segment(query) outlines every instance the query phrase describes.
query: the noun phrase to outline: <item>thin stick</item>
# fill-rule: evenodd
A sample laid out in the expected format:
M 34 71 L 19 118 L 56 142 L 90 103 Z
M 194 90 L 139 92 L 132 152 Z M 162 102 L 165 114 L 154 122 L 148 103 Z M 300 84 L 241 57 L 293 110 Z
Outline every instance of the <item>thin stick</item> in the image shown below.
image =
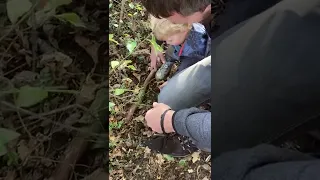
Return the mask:
M 133 115 L 136 110 L 138 105 L 141 104 L 144 98 L 146 90 L 148 85 L 151 81 L 151 80 L 154 76 L 156 72 L 156 70 L 152 70 L 149 74 L 145 81 L 144 82 L 143 87 L 140 93 L 139 92 L 139 97 L 138 102 L 132 105 L 129 111 L 127 117 L 126 115 L 126 120 L 129 121 L 132 119 Z
M 25 131 L 28 135 L 31 141 L 32 138 L 32 135 L 27 128 L 24 122 L 21 117 L 20 112 L 17 110 L 16 110 L 18 117 Z
M 120 20 L 119 18 L 119 21 L 118 32 L 120 32 L 121 23 L 123 18 L 123 13 L 125 6 L 125 4 L 126 0 L 122 0 L 121 3 Z
M 88 134 L 92 136 L 101 136 L 101 134 L 95 133 L 91 133 L 93 132 L 83 130 L 79 128 L 77 128 L 70 126 L 62 124 L 63 123 L 53 122 L 52 120 L 45 117 L 41 116 L 37 114 L 22 108 L 18 107 L 15 106 L 10 103 L 3 101 L 0 102 L 0 103 L 10 108 L 18 110 L 23 113 L 33 116 L 37 116 L 37 118 L 47 121 L 51 122 L 52 124 L 56 125 L 73 130 L 83 133 Z

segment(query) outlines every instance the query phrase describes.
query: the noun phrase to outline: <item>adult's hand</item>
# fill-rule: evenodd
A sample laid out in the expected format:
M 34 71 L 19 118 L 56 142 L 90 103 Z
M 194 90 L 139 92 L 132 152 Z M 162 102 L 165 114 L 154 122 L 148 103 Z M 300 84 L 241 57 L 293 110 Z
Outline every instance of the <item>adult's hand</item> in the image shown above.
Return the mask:
M 153 48 L 155 47 L 151 46 L 150 61 L 151 59 L 151 70 L 156 70 L 157 68 L 157 63 L 165 63 L 165 59 L 164 55 L 160 52 L 158 52 Z
M 165 111 L 170 108 L 168 105 L 161 103 L 154 102 L 153 104 L 153 108 L 147 111 L 145 118 L 146 121 L 148 126 L 154 131 L 158 133 L 163 133 L 160 122 L 161 120 L 161 116 L 164 112 Z M 169 110 L 166 114 L 164 120 L 164 129 L 166 133 L 169 133 L 174 132 L 173 126 L 172 123 L 172 117 L 174 113 L 174 111 L 173 110 Z

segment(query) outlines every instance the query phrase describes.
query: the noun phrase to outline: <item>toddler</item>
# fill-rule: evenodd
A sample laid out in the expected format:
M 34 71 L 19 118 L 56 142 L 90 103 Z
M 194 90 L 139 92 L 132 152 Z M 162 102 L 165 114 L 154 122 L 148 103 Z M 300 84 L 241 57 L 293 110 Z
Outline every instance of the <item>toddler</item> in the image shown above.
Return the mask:
M 156 80 L 163 80 L 167 76 L 170 71 L 173 64 L 179 60 L 180 64 L 176 73 L 180 72 L 186 68 L 192 65 L 210 55 L 211 44 L 211 40 L 209 36 L 206 32 L 205 28 L 202 24 L 196 23 L 191 24 L 193 25 L 185 24 L 172 24 L 169 20 L 165 19 L 158 19 L 151 16 L 151 29 L 157 40 L 164 41 L 170 46 L 166 49 L 165 57 L 166 61 L 156 73 Z

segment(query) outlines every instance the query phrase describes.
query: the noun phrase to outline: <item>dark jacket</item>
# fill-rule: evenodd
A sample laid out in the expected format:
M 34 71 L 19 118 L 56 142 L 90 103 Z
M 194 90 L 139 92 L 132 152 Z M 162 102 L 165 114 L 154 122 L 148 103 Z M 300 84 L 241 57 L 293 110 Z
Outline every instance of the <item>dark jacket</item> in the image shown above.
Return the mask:
M 268 145 L 261 145 L 250 149 L 244 149 L 225 153 L 218 157 L 212 161 L 212 179 L 215 180 L 320 180 L 320 160 L 308 155 Z

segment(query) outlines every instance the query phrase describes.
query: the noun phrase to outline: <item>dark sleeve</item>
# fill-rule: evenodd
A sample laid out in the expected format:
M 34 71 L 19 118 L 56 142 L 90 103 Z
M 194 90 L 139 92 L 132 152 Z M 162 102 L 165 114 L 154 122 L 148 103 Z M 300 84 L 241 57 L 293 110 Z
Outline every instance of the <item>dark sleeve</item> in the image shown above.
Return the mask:
M 261 145 L 253 148 L 234 151 L 223 154 L 212 161 L 212 179 L 217 180 L 294 180 L 320 180 L 320 160 L 310 156 L 301 153 L 279 148 L 269 145 Z
M 320 100 L 320 55 L 319 51 L 320 43 L 320 10 L 320 0 L 284 0 L 266 11 L 238 25 L 212 41 L 212 106 L 212 154 L 218 154 L 225 151 L 235 150 L 240 147 L 251 147 L 262 142 L 270 142 L 281 134 L 319 114 L 320 110 L 319 104 Z
M 203 148 L 207 149 L 209 152 L 211 149 L 211 113 L 207 111 L 201 110 L 197 108 L 188 108 L 190 109 L 186 109 L 180 110 L 176 112 L 175 113 L 173 117 L 173 125 L 175 132 L 181 135 L 185 136 L 190 137 L 197 146 Z

